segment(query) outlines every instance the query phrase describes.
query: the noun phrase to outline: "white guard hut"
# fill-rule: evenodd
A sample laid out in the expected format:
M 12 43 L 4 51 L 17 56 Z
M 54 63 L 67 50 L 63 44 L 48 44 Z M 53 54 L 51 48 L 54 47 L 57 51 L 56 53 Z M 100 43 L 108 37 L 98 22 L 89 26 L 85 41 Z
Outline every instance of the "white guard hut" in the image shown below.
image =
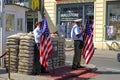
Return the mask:
M 2 25 L 0 28 L 0 55 L 2 55 L 2 54 L 5 50 L 7 37 L 10 35 L 22 32 L 24 32 L 22 33 L 26 32 L 26 21 L 25 12 L 29 10 L 29 8 L 22 6 L 14 4 L 7 4 L 9 5 L 5 5 L 4 8 L 3 13 L 1 19 L 2 24 L 0 24 L 1 25 Z

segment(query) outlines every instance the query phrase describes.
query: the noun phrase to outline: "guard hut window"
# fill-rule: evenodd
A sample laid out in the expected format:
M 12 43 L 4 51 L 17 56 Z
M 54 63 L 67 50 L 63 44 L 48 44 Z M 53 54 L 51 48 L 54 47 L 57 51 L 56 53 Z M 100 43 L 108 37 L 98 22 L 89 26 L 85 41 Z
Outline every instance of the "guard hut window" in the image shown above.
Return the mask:
M 15 15 L 13 14 L 6 14 L 6 29 L 5 27 L 6 31 L 14 31 L 14 30 L 15 25 L 14 27 L 15 22 L 14 24 L 15 19 L 14 21 L 15 17 Z
M 23 29 L 23 25 L 22 27 L 23 23 L 22 24 L 23 19 L 22 18 L 18 18 L 17 21 L 17 29 L 18 31 L 22 31 Z
M 107 2 L 107 10 L 106 13 L 107 11 L 106 17 L 107 15 L 106 22 L 107 26 L 106 27 L 106 40 L 120 40 L 120 2 L 114 1 L 111 1 Z

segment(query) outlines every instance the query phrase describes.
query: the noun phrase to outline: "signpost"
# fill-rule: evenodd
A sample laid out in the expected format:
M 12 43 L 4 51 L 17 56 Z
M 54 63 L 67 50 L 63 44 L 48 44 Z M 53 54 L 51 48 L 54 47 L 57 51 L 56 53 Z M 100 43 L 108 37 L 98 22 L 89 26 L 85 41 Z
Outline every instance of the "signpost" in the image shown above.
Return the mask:
M 4 0 L 0 0 L 0 55 L 2 55 L 2 33 L 3 31 L 2 32 L 3 24 L 3 19 L 4 7 Z M 3 62 L 2 59 L 0 60 L 1 66 L 3 66 Z

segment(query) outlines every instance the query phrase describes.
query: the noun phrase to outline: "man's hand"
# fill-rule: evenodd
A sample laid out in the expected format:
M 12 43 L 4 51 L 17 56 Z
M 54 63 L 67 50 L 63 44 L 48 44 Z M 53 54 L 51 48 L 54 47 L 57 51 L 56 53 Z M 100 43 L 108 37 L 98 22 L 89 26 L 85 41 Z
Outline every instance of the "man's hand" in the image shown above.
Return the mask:
M 76 35 L 77 38 L 79 38 L 83 35 L 83 31 L 82 33 Z
M 80 34 L 77 34 L 76 37 L 79 38 L 80 38 Z

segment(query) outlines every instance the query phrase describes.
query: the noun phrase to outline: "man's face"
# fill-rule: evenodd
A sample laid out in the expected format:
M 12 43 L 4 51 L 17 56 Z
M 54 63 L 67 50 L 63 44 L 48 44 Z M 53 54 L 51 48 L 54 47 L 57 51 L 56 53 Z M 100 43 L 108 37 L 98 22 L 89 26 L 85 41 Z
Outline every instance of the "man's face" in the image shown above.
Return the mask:
M 82 23 L 81 22 L 77 22 L 77 25 L 80 26 L 81 26 Z
M 39 28 L 40 26 L 41 28 L 42 22 L 39 22 L 38 26 L 39 24 Z
M 76 23 L 72 22 L 69 24 L 73 27 L 75 24 Z

